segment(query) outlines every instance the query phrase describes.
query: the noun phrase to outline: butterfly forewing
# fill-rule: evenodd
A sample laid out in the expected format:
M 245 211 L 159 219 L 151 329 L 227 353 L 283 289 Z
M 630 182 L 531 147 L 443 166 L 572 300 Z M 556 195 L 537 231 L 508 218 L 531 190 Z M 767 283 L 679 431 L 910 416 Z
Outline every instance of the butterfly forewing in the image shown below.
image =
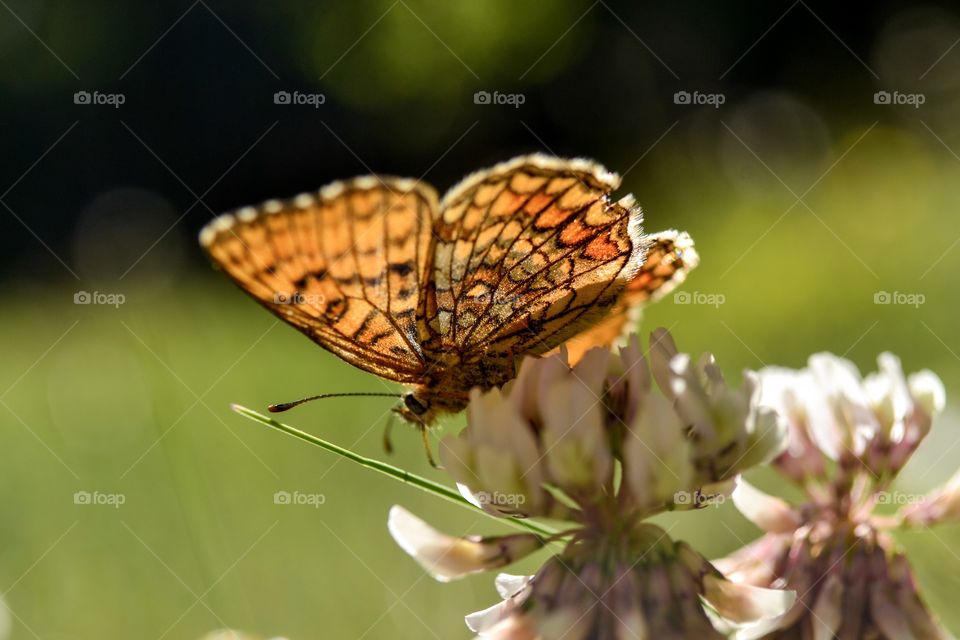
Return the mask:
M 201 232 L 201 242 L 211 257 L 237 284 L 268 309 L 350 363 L 388 379 L 409 383 L 419 382 L 424 365 L 418 329 L 417 308 L 429 273 L 432 218 L 437 208 L 435 191 L 413 180 L 362 178 L 330 185 L 316 194 L 304 194 L 288 202 L 271 201 L 258 208 L 247 208 L 220 217 Z
M 619 185 L 617 176 L 588 161 L 565 161 L 539 156 L 522 157 L 468 177 L 445 196 L 435 228 L 436 242 L 432 281 L 435 304 L 427 304 L 427 325 L 432 334 L 431 348 L 455 351 L 466 355 L 489 352 L 518 355 L 543 353 L 571 336 L 605 312 L 643 261 L 645 246 L 640 227 L 641 213 L 628 198 L 618 203 L 609 201 L 609 193 Z

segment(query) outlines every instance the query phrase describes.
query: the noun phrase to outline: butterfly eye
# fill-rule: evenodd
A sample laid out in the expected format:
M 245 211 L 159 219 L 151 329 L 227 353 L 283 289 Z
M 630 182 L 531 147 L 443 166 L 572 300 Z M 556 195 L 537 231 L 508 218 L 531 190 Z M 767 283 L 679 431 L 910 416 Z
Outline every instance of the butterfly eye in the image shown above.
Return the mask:
M 419 400 L 411 393 L 404 396 L 404 403 L 410 411 L 417 415 L 422 415 L 427 412 L 427 406 Z

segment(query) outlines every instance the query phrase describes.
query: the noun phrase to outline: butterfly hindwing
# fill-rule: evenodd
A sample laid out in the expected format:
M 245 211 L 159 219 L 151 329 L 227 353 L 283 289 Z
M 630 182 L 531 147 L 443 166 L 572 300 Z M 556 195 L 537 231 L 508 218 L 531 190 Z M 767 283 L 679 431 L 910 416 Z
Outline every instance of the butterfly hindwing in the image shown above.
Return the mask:
M 288 202 L 270 201 L 258 208 L 249 207 L 217 218 L 201 232 L 201 242 L 210 256 L 238 285 L 268 309 L 349 363 L 393 381 L 417 383 L 425 363 L 418 333 L 417 311 L 427 281 L 431 242 L 431 224 L 437 208 L 437 196 L 431 187 L 406 179 L 365 177 L 330 185 L 314 194 L 303 194 Z
M 524 156 L 468 177 L 445 195 L 434 230 L 436 237 L 432 286 L 426 308 L 426 324 L 433 336 L 432 348 L 453 350 L 462 354 L 481 353 L 518 355 L 543 353 L 572 336 L 606 312 L 642 263 L 646 245 L 641 233 L 642 214 L 629 197 L 613 203 L 608 196 L 619 184 L 619 177 L 586 160 L 562 160 L 541 156 Z
M 566 343 L 570 362 L 577 362 L 585 351 L 593 347 L 610 347 L 626 334 L 636 329 L 643 309 L 647 304 L 656 301 L 667 295 L 684 282 L 689 272 L 699 264 L 699 257 L 694 247 L 693 241 L 687 233 L 674 230 L 669 230 L 649 235 L 650 243 L 645 260 L 640 269 L 625 287 L 614 309 L 609 316 L 577 335 Z

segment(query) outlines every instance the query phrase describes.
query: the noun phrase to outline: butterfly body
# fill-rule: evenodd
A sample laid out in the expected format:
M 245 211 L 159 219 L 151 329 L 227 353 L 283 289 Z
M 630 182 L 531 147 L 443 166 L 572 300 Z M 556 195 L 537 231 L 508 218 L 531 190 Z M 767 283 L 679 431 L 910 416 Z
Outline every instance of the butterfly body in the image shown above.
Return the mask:
M 471 387 L 493 388 L 513 379 L 520 357 L 546 353 L 624 307 L 621 296 L 638 274 L 653 274 L 644 261 L 657 240 L 641 232 L 642 214 L 630 195 L 614 202 L 609 195 L 619 184 L 619 178 L 594 162 L 534 155 L 520 157 L 466 177 L 440 200 L 431 186 L 411 179 L 368 176 L 339 182 L 288 201 L 273 201 L 220 216 L 201 231 L 200 242 L 215 264 L 267 309 L 349 363 L 411 389 L 395 411 L 411 422 L 430 426 L 438 415 L 464 410 Z M 680 280 L 692 263 L 688 260 L 669 268 Z

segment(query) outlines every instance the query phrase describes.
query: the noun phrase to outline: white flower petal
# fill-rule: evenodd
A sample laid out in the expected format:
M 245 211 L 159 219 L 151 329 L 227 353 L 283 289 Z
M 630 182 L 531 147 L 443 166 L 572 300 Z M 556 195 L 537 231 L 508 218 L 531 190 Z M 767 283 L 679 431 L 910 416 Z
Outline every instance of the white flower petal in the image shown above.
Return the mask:
M 786 450 L 789 442 L 789 432 L 786 424 L 780 415 L 773 411 L 764 407 L 758 407 L 747 419 L 747 429 L 750 435 L 743 452 L 730 472 L 737 472 L 745 470 L 753 466 L 767 462 L 775 458 Z
M 398 545 L 414 559 L 438 581 L 445 582 L 463 577 L 467 575 L 503 566 L 539 549 L 544 542 L 532 533 L 475 539 L 453 537 L 438 531 L 403 508 L 395 505 L 391 508 L 388 519 L 388 529 Z
M 464 621 L 469 630 L 475 633 L 483 634 L 483 632 L 489 630 L 501 621 L 508 615 L 510 610 L 507 602 L 502 601 L 491 606 L 486 609 L 470 613 L 464 617 Z
M 504 573 L 499 573 L 495 580 L 495 586 L 499 595 L 504 599 L 513 597 L 528 586 L 533 576 L 521 575 L 516 575 Z
M 838 459 L 847 451 L 859 456 L 863 453 L 866 443 L 878 433 L 880 426 L 873 413 L 858 370 L 852 362 L 829 353 L 818 353 L 809 358 L 809 370 L 820 393 L 811 393 L 807 407 L 811 434 L 825 452 L 834 459 Z
M 672 336 L 666 328 L 658 328 L 651 333 L 649 353 L 651 372 L 658 385 L 664 393 L 668 393 L 670 374 L 670 361 L 679 353 Z
M 912 374 L 908 378 L 908 384 L 911 394 L 915 400 L 931 417 L 937 415 L 943 411 L 945 404 L 946 396 L 943 383 L 936 374 L 928 370 L 922 370 Z
M 672 408 L 670 401 L 658 395 L 649 395 L 638 418 L 625 435 L 623 447 L 623 478 L 637 504 L 644 507 L 655 507 L 684 499 L 675 495 L 679 490 L 688 491 L 695 483 L 691 448 L 683 434 L 683 424 Z
M 741 478 L 732 494 L 732 500 L 739 511 L 746 517 L 763 530 L 773 533 L 788 533 L 799 527 L 802 521 L 798 513 L 791 508 L 789 504 L 778 498 L 769 495 L 759 490 Z
M 541 436 L 551 483 L 567 491 L 574 489 L 599 489 L 610 476 L 612 468 L 612 455 L 606 430 L 604 426 L 604 409 L 595 391 L 578 379 L 568 376 L 547 388 L 540 400 L 540 410 L 544 420 Z
M 472 631 L 482 635 L 513 613 L 524 602 L 531 592 L 531 576 L 521 576 L 502 573 L 497 576 L 495 583 L 498 592 L 504 600 L 486 609 L 469 614 L 465 618 L 466 625 Z
M 708 575 L 703 578 L 705 600 L 719 613 L 725 618 L 736 623 L 751 623 L 780 616 L 789 611 L 796 601 L 796 593 L 793 591 L 770 589 L 735 583 L 712 575 Z

